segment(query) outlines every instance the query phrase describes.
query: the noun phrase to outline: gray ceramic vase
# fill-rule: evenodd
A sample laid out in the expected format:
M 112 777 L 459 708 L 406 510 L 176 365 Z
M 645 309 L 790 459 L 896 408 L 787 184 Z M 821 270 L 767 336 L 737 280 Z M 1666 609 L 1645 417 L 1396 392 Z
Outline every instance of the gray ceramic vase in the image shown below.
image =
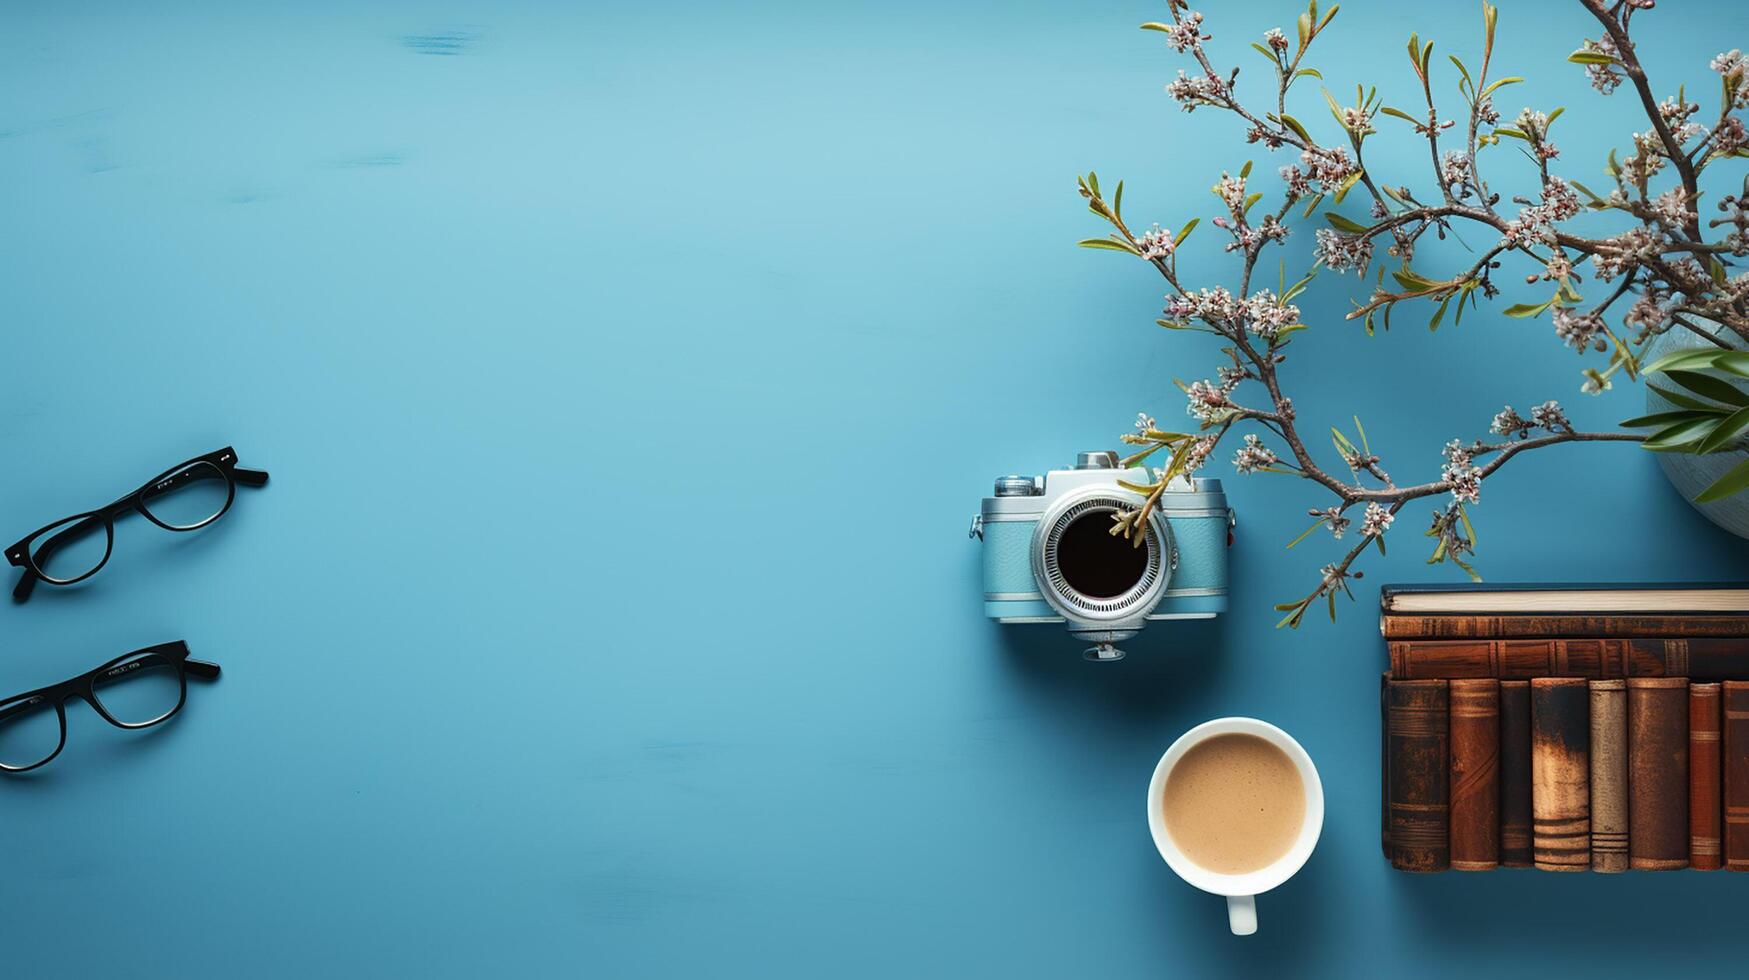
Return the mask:
M 1685 500 L 1711 522 L 1739 537 L 1749 538 L 1749 491 L 1701 505 L 1693 502 L 1695 496 L 1749 456 L 1749 452 L 1740 449 L 1701 456 L 1679 453 L 1655 453 L 1667 478 Z M 1664 335 L 1654 345 L 1648 362 L 1667 353 L 1710 345 L 1687 330 L 1677 328 Z M 1647 386 L 1646 391 L 1646 410 L 1648 414 L 1673 410 L 1677 407 Z M 1661 386 L 1670 386 L 1668 380 L 1660 381 L 1657 374 L 1648 379 Z M 1740 386 L 1742 380 L 1733 378 Z

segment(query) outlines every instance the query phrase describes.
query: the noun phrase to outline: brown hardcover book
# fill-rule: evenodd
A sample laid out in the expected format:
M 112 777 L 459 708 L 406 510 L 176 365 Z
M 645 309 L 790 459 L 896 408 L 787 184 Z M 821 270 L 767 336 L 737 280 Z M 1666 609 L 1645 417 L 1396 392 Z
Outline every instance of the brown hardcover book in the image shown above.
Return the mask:
M 1381 630 L 1386 640 L 1411 639 L 1499 639 L 1559 637 L 1578 638 L 1654 638 L 1749 637 L 1749 617 L 1684 615 L 1671 616 L 1590 614 L 1558 615 L 1387 614 L 1381 617 Z
M 1722 865 L 1721 824 L 1721 759 L 1720 755 L 1721 719 L 1720 711 L 1721 687 L 1719 683 L 1691 683 L 1688 690 L 1689 866 L 1698 870 L 1718 870 Z
M 1749 638 L 1594 639 L 1572 638 L 1549 638 L 1528 640 L 1437 640 L 1395 641 L 1388 644 L 1392 674 L 1399 679 L 1417 679 L 1481 677 L 1526 678 L 1545 676 L 1596 679 L 1618 677 L 1686 677 L 1712 681 L 1749 676 Z
M 1618 678 L 1589 681 L 1590 715 L 1590 763 L 1591 867 L 1594 872 L 1612 873 L 1626 871 L 1629 866 L 1629 844 L 1626 697 L 1626 681 Z
M 1530 685 L 1527 680 L 1504 680 L 1499 683 L 1500 718 L 1501 722 L 1499 769 L 1500 775 L 1500 864 L 1507 867 L 1532 867 L 1531 838 L 1532 806 Z
M 1443 680 L 1393 680 L 1388 683 L 1389 829 L 1392 866 L 1401 870 L 1423 872 L 1441 871 L 1449 866 L 1448 683 Z
M 1749 871 L 1749 680 L 1727 680 L 1721 684 L 1721 732 L 1723 827 L 1723 854 L 1725 869 L 1735 871 Z
M 1389 753 L 1388 696 L 1390 675 L 1385 673 L 1381 675 L 1380 692 L 1381 770 L 1381 840 L 1384 856 L 1388 862 L 1392 857 L 1389 832 L 1390 814 Z
M 1630 678 L 1627 682 L 1629 801 L 1629 846 L 1631 867 L 1636 870 L 1672 870 L 1688 866 L 1688 681 L 1684 678 Z
M 1483 871 L 1498 868 L 1500 823 L 1499 794 L 1500 707 L 1498 681 L 1491 679 L 1454 679 L 1449 686 L 1450 770 L 1450 868 L 1462 871 Z
M 1537 678 L 1530 681 L 1532 736 L 1532 828 L 1533 862 L 1538 869 L 1554 871 L 1584 871 L 1590 867 L 1589 844 L 1589 697 L 1587 681 L 1573 678 Z

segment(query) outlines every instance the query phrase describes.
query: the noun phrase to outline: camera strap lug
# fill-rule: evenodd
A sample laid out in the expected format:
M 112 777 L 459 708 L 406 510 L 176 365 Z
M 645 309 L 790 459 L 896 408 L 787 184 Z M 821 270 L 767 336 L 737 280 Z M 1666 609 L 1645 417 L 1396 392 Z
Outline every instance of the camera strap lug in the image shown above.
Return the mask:
M 983 517 L 981 513 L 973 517 L 968 532 L 968 538 L 976 538 L 981 540 L 983 537 Z

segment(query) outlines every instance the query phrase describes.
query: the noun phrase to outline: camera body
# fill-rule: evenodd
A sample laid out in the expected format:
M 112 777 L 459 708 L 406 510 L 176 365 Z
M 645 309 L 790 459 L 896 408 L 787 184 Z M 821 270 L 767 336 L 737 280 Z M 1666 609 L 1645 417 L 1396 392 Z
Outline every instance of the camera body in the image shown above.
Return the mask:
M 985 613 L 1001 623 L 1066 623 L 1070 634 L 1093 644 L 1085 653 L 1090 660 L 1116 660 L 1124 654 L 1113 645 L 1134 635 L 1150 620 L 1211 618 L 1227 609 L 1228 549 L 1234 518 L 1218 480 L 1181 478 L 1161 494 L 1140 547 L 1127 536 L 1110 534 L 1115 512 L 1140 509 L 1146 498 L 1119 485 L 1119 479 L 1139 472 L 1120 469 L 1115 453 L 1081 452 L 1073 469 L 1052 470 L 1043 477 L 1007 476 L 1000 478 L 973 522 L 972 535 L 982 539 Z

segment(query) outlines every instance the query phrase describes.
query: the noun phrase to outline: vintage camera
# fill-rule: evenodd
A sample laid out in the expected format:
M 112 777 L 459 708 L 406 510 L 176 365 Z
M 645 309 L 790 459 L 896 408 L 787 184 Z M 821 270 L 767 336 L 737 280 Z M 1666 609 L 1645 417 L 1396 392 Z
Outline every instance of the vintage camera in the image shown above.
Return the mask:
M 1180 478 L 1162 494 L 1139 548 L 1128 536 L 1110 534 L 1115 512 L 1140 508 L 1145 498 L 1118 484 L 1127 472 L 1135 484 L 1138 472 L 1120 469 L 1114 452 L 1080 452 L 1074 469 L 1049 471 L 1043 478 L 1014 475 L 999 478 L 972 524 L 971 535 L 982 539 L 985 614 L 1003 623 L 1067 623 L 1070 634 L 1094 644 L 1084 652 L 1088 660 L 1109 661 L 1124 657 L 1114 643 L 1130 638 L 1150 620 L 1211 618 L 1227 608 L 1228 549 L 1235 520 L 1218 480 Z

